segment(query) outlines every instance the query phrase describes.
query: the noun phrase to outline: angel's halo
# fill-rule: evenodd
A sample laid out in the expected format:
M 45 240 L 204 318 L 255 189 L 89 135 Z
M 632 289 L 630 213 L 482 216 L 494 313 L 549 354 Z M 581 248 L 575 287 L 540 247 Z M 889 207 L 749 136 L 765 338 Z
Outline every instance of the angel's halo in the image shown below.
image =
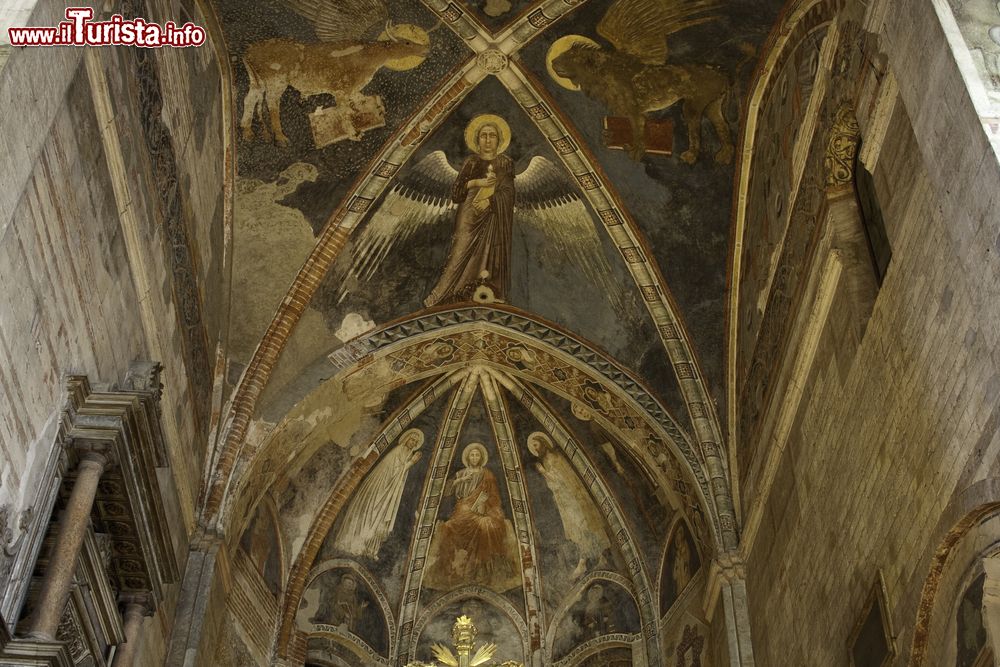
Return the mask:
M 511 131 L 507 122 L 500 116 L 493 114 L 481 114 L 472 118 L 466 128 L 464 136 L 467 147 L 473 152 L 479 153 L 476 139 L 480 130 L 484 125 L 491 124 L 495 126 L 500 135 L 497 154 L 503 153 L 509 145 L 511 137 Z
M 562 87 L 569 90 L 580 91 L 580 86 L 571 80 L 556 73 L 552 64 L 554 59 L 563 54 L 573 46 L 577 44 L 582 44 L 595 47 L 599 46 L 594 40 L 584 36 L 575 34 L 570 34 L 559 38 L 551 45 L 546 55 L 546 68 L 551 78 Z

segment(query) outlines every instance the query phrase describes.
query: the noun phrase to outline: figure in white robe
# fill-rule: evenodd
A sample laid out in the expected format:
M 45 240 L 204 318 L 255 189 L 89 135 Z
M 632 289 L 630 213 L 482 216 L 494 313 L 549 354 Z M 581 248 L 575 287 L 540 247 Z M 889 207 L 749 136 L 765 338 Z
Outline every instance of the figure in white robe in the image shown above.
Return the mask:
M 535 466 L 544 479 L 552 494 L 562 522 L 566 538 L 576 546 L 578 562 L 570 577 L 576 579 L 586 571 L 588 559 L 599 559 L 609 544 L 603 528 L 603 521 L 587 490 L 565 456 L 555 448 L 549 436 L 541 432 L 534 432 L 527 437 L 528 450 L 539 459 Z
M 396 447 L 386 454 L 364 480 L 352 499 L 348 511 L 336 537 L 335 546 L 350 554 L 378 560 L 379 550 L 392 531 L 398 512 L 409 469 L 419 460 L 424 439 L 423 432 L 415 428 L 403 433 Z

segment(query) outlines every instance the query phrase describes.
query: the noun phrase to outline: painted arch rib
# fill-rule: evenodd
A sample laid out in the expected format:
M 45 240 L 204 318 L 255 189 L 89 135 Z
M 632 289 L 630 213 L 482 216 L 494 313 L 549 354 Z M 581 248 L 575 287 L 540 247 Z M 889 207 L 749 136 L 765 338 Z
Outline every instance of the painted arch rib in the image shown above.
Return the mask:
M 484 372 L 479 375 L 480 386 L 484 396 L 493 432 L 502 462 L 511 503 L 520 552 L 520 559 L 522 571 L 522 582 L 529 629 L 530 649 L 529 658 L 533 664 L 541 664 L 545 650 L 543 636 L 546 620 L 541 598 L 541 583 L 538 566 L 539 562 L 529 508 L 530 504 L 525 485 L 523 469 L 517 450 L 517 442 L 509 412 L 492 373 Z
M 403 597 L 399 615 L 398 648 L 395 658 L 408 655 L 413 649 L 412 635 L 417 616 L 427 555 L 430 547 L 441 499 L 443 495 L 447 473 L 450 468 L 459 436 L 478 386 L 478 370 L 472 369 L 453 397 L 446 414 L 445 428 L 441 430 L 435 443 L 430 475 L 426 479 L 419 507 L 419 516 L 407 560 Z
M 539 396 L 519 381 L 502 373 L 488 371 L 491 376 L 508 390 L 537 420 L 545 429 L 572 465 L 605 517 L 632 578 L 632 589 L 636 592 L 641 624 L 646 645 L 646 650 L 649 667 L 661 666 L 659 644 L 659 629 L 654 599 L 649 577 L 635 539 L 624 518 L 623 511 L 601 476 L 597 472 L 581 447 Z
M 729 488 L 727 464 L 721 452 L 721 429 L 693 349 L 677 308 L 638 228 L 609 184 L 602 177 L 594 159 L 585 149 L 579 134 L 567 119 L 560 116 L 554 103 L 521 67 L 514 63 L 497 76 L 524 109 L 540 131 L 554 145 L 567 147 L 557 151 L 565 166 L 574 176 L 588 200 L 601 219 L 609 236 L 626 260 L 627 267 L 640 291 L 669 358 L 689 412 L 691 423 L 710 477 L 717 523 L 722 536 L 722 549 L 731 550 L 738 546 L 735 512 Z M 570 141 L 562 141 L 568 137 L 575 137 Z
M 225 526 L 225 501 L 230 496 L 231 475 L 239 459 L 245 455 L 243 450 L 250 421 L 281 352 L 326 272 L 344 247 L 351 233 L 361 222 L 371 203 L 383 192 L 397 172 L 430 133 L 445 119 L 452 108 L 466 96 L 485 75 L 472 60 L 467 63 L 441 85 L 432 96 L 426 110 L 415 116 L 397 131 L 393 138 L 370 164 L 367 172 L 346 196 L 324 227 L 313 250 L 296 276 L 257 348 L 235 392 L 216 453 L 211 462 L 210 472 L 201 505 L 201 522 L 207 526 Z

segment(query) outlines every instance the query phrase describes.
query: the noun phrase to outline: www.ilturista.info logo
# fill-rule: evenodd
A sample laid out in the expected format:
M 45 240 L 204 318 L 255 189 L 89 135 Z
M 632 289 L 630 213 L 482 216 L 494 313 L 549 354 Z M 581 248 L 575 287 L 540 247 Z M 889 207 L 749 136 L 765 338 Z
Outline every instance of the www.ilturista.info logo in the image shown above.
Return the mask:
M 206 38 L 205 29 L 190 22 L 179 27 L 171 20 L 162 25 L 147 22 L 141 18 L 127 19 L 118 14 L 112 15 L 108 21 L 91 21 L 95 12 L 90 7 L 70 7 L 65 10 L 66 20 L 53 27 L 8 27 L 9 40 L 12 46 L 96 46 L 115 45 L 136 46 L 148 48 L 201 46 Z

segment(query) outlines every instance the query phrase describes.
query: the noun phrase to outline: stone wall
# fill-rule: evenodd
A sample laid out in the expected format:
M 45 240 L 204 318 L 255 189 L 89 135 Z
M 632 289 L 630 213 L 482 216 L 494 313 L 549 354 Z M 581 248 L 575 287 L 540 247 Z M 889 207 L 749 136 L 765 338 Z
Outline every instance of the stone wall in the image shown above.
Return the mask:
M 180 223 L 190 241 L 192 300 L 179 293 L 176 255 L 164 213 L 162 166 L 144 143 L 138 78 L 134 55 L 125 49 L 22 49 L 15 51 L 0 73 L 0 274 L 4 282 L 0 302 L 0 503 L 13 518 L 36 503 L 45 465 L 52 455 L 59 417 L 65 397 L 64 376 L 69 372 L 86 375 L 97 385 L 121 382 L 132 360 L 153 359 L 164 364 L 163 422 L 171 468 L 164 501 L 175 535 L 179 563 L 184 563 L 207 441 L 209 403 L 195 407 L 198 380 L 211 389 L 211 366 L 192 370 L 188 330 L 192 318 L 186 309 L 208 305 L 217 313 L 221 283 L 224 154 L 221 132 L 221 80 L 213 50 L 208 48 L 147 52 L 159 73 L 165 136 L 183 169 L 176 174 L 180 187 Z M 163 652 L 172 603 L 168 600 L 161 613 L 147 624 L 148 663 Z M 65 4 L 42 0 L 34 7 L 31 25 L 53 25 L 61 19 Z M 205 358 L 213 359 L 220 323 L 200 317 L 195 333 L 203 338 Z M 192 6 L 149 10 L 153 21 L 176 12 L 204 25 Z M 47 522 L 37 511 L 32 519 Z
M 858 326 L 858 297 L 844 280 L 830 282 L 832 291 L 802 299 L 798 314 L 821 311 L 811 339 L 793 338 L 789 357 L 811 360 L 771 410 L 778 410 L 795 389 L 801 390 L 785 436 L 757 443 L 758 451 L 772 455 L 773 484 L 759 486 L 759 497 L 746 499 L 744 544 L 755 655 L 758 664 L 843 665 L 847 659 L 847 643 L 880 570 L 884 576 L 899 665 L 908 659 L 921 595 L 933 557 L 954 519 L 946 510 L 961 491 L 996 473 L 1000 327 L 1000 282 L 996 222 L 1000 217 L 1000 168 L 962 81 L 931 1 L 870 2 L 862 43 L 867 54 L 856 94 L 864 163 L 873 175 L 894 257 L 863 328 Z M 813 257 L 807 281 L 820 279 L 825 256 Z M 763 509 L 755 518 L 753 502 Z

